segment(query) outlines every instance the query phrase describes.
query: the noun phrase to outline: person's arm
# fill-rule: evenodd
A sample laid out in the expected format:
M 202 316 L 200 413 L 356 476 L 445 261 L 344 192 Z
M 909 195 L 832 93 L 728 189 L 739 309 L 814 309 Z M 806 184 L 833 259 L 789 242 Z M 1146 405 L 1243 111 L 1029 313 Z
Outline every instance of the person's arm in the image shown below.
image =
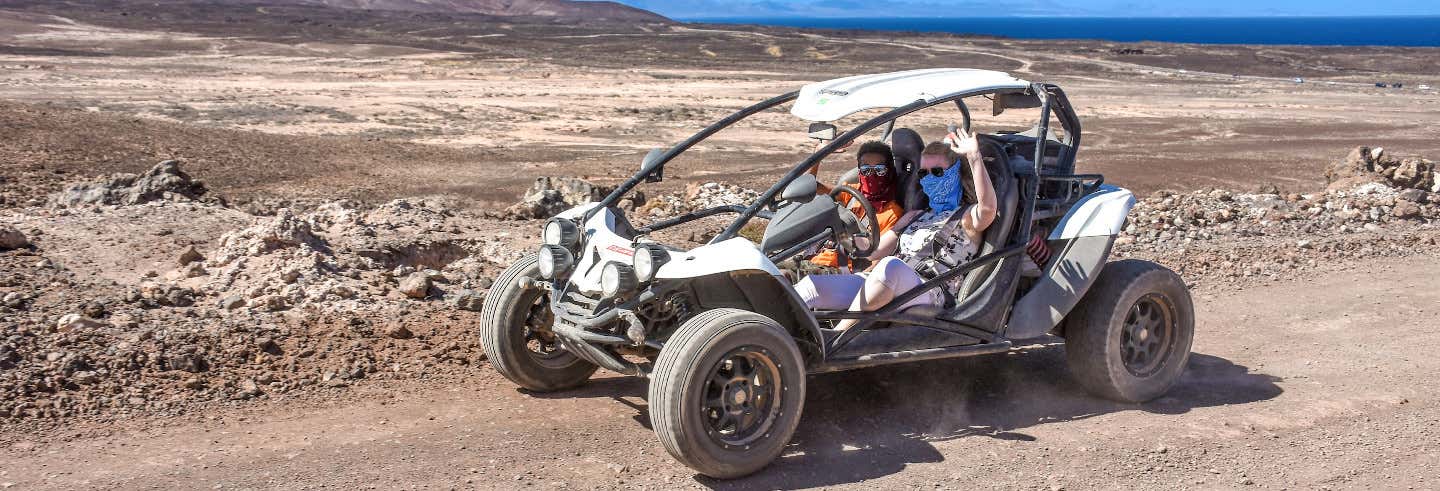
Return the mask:
M 962 219 L 962 228 L 970 239 L 977 242 L 982 238 L 984 230 L 992 223 L 995 217 L 997 208 L 997 201 L 994 189 L 978 145 L 978 140 L 974 134 L 953 135 L 956 146 L 955 150 L 963 155 L 970 168 L 976 194 L 977 203 L 971 207 Z
M 881 234 L 879 241 L 874 252 L 870 254 L 869 258 L 881 258 L 894 255 L 898 247 L 898 238 L 900 233 L 917 217 L 923 213 L 923 210 L 912 210 L 903 215 L 887 230 Z

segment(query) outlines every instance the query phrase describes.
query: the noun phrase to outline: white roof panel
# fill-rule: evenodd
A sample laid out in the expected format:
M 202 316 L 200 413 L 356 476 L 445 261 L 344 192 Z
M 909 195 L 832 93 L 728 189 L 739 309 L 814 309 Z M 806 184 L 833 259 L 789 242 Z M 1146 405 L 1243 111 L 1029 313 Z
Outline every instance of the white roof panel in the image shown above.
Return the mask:
M 937 68 L 848 77 L 809 84 L 801 88 L 800 93 L 791 110 L 792 114 L 805 120 L 823 122 L 835 121 L 859 111 L 878 108 L 892 108 L 906 105 L 922 99 L 928 102 L 959 93 L 986 90 L 1025 89 L 1030 83 L 1003 72 L 974 69 L 952 68 Z

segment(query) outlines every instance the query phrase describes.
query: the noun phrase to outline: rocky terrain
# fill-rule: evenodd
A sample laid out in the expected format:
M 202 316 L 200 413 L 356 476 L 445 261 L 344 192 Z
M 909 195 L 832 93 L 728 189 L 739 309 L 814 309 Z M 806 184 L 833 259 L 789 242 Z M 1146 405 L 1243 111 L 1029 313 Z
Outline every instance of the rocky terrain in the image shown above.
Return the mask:
M 96 416 L 110 419 L 137 412 L 175 414 L 200 403 L 235 401 L 315 387 L 338 387 L 366 377 L 427 376 L 478 363 L 476 340 L 468 333 L 498 264 L 513 260 L 517 254 L 486 234 L 477 218 L 425 200 L 397 200 L 362 209 L 347 201 L 326 202 L 305 213 L 282 207 L 258 217 L 208 195 L 203 183 L 190 178 L 175 161 L 163 161 L 142 175 L 122 174 L 70 186 L 52 196 L 49 206 L 7 210 L 5 214 L 5 279 L 0 320 L 8 326 L 0 351 L 4 397 L 0 409 L 11 420 Z M 419 325 L 411 319 L 446 319 L 452 322 Z
M 399 199 L 367 207 L 346 200 L 321 203 L 308 210 L 243 211 L 226 203 L 171 161 L 161 162 L 142 174 L 120 174 L 70 185 L 50 197 L 48 206 L 7 209 L 3 259 L 8 276 L 0 292 L 0 321 L 12 326 L 0 347 L 0 415 L 9 423 L 30 425 L 76 417 L 115 418 L 134 413 L 179 414 L 202 407 L 307 390 L 330 390 L 369 378 L 436 377 L 471 368 L 482 362 L 472 327 L 492 278 L 530 245 L 503 231 L 510 223 L 455 210 L 433 201 Z M 1192 286 L 1292 279 L 1323 263 L 1429 253 L 1440 239 L 1440 200 L 1433 162 L 1417 157 L 1397 158 L 1380 148 L 1360 147 L 1329 166 L 1330 188 L 1305 194 L 1201 189 L 1189 192 L 1159 191 L 1137 203 L 1114 255 L 1158 260 L 1181 273 Z M 608 194 L 610 189 L 575 178 L 540 178 L 522 200 L 496 218 L 533 221 Z M 707 207 L 752 202 L 759 192 L 732 185 L 707 183 L 645 201 L 642 194 L 622 204 L 642 217 L 667 217 Z
M 1219 281 L 1231 284 L 1244 280 L 1271 280 L 1292 277 L 1321 263 L 1335 264 L 1368 257 L 1401 257 L 1434 250 L 1440 235 L 1440 183 L 1436 183 L 1434 162 L 1420 157 L 1397 158 L 1381 148 L 1357 147 L 1343 158 L 1335 160 L 1326 170 L 1327 189 L 1303 193 L 1280 190 L 1271 185 L 1251 192 L 1219 189 L 1199 189 L 1187 192 L 1161 190 L 1138 202 L 1115 249 L 1119 257 L 1139 257 L 1157 260 L 1182 273 L 1190 282 Z
M 1440 196 L 1433 159 L 1440 154 L 1440 96 L 1414 87 L 1438 83 L 1433 49 L 1190 45 L 1016 40 L 906 33 L 871 33 L 650 22 L 575 22 L 543 13 L 547 2 L 215 2 L 112 0 L 94 3 L 0 0 L 0 488 L 725 488 L 843 488 L 994 487 L 1019 489 L 1160 488 L 1433 488 L 1438 481 L 1435 362 Z M 1195 354 L 1181 383 L 1167 397 L 1142 405 L 1113 404 L 1084 394 L 1065 374 L 1063 349 L 1051 339 L 1006 355 L 812 377 L 800 433 L 780 461 L 762 474 L 733 483 L 701 479 L 662 452 L 650 432 L 644 381 L 600 373 L 588 386 L 558 394 L 522 393 L 489 369 L 473 334 L 480 306 L 498 271 L 534 246 L 544 216 L 608 193 L 656 146 L 668 145 L 755 99 L 822 78 L 919 66 L 967 66 L 1002 70 L 1063 85 L 1085 124 L 1079 167 L 1137 192 L 1138 200 L 1113 255 L 1157 260 L 1182 273 L 1199 310 Z M 813 147 L 796 120 L 775 110 L 715 136 L 667 168 L 667 179 L 620 203 L 639 224 L 696 209 L 749 201 Z M 725 220 L 716 217 L 661 237 L 679 246 L 704 242 Z M 934 138 L 955 115 L 918 113 L 903 124 Z M 976 122 L 982 131 L 1028 128 L 1027 116 L 1015 111 Z M 854 163 L 841 154 L 820 169 L 826 181 Z M 509 11 L 434 12 L 424 6 L 461 4 Z M 1374 79 L 1406 81 L 1405 90 L 1377 90 Z

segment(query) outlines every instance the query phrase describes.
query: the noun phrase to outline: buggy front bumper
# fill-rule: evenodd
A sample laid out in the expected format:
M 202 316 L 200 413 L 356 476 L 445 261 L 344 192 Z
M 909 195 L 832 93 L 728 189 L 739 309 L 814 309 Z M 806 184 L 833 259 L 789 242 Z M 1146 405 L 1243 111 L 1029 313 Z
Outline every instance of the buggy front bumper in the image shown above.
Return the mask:
M 604 300 L 587 297 L 577 292 L 564 292 L 559 288 L 552 288 L 552 300 L 549 307 L 555 318 L 551 328 L 562 346 L 576 356 L 609 370 L 628 375 L 647 376 L 649 371 L 648 365 L 631 362 L 620 356 L 616 348 L 628 346 L 647 346 L 658 349 L 662 344 L 644 338 L 644 327 L 633 313 L 635 308 L 653 300 L 666 291 L 652 286 L 619 305 L 605 305 Z M 617 326 L 627 327 L 628 336 L 616 334 Z

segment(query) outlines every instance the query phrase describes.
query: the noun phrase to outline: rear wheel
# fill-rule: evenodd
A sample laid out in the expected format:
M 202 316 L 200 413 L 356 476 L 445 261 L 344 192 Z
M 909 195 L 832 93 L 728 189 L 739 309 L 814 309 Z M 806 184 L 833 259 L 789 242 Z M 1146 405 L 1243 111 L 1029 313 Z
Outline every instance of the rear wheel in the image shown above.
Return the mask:
M 551 329 L 554 319 L 549 307 L 550 296 L 544 289 L 522 286 L 522 278 L 540 280 L 536 256 L 531 255 L 521 259 L 501 274 L 486 297 L 482 312 L 481 329 L 481 344 L 492 366 L 509 380 L 529 390 L 544 392 L 572 388 L 583 383 L 597 370 L 597 366 L 579 358 L 562 348 Z
M 1104 397 L 1125 402 L 1144 402 L 1163 395 L 1181 376 L 1188 361 L 1194 330 L 1194 310 L 1188 290 L 1179 276 L 1159 264 L 1136 260 L 1123 260 L 1107 264 L 1094 285 L 1067 319 L 1064 331 L 1068 364 L 1079 382 L 1091 392 Z
M 800 352 L 789 332 L 769 318 L 755 313 L 732 309 L 709 310 L 688 320 L 676 331 L 657 359 L 649 389 L 650 413 L 653 427 L 665 449 L 678 460 L 704 475 L 716 478 L 737 478 L 759 470 L 778 457 L 798 426 L 805 396 L 805 372 Z

